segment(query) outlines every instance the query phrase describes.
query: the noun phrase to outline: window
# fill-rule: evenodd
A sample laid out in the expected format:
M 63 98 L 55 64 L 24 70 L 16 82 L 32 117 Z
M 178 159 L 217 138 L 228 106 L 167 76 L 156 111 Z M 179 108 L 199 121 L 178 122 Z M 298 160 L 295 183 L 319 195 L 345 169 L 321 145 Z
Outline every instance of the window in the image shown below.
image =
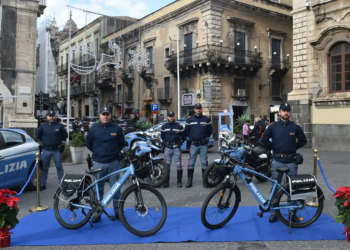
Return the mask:
M 118 85 L 118 98 L 117 102 L 120 103 L 122 102 L 122 85 L 120 85 L 122 84 Z
M 169 99 L 170 97 L 170 77 L 165 77 L 164 80 L 164 89 L 165 99 Z
M 10 131 L 1 131 L 1 134 L 5 142 L 5 147 L 7 148 L 22 144 L 26 141 L 25 140 L 24 136 L 18 133 L 17 133 Z
M 271 66 L 276 69 L 281 69 L 281 40 L 276 39 L 272 39 L 271 42 L 271 53 L 272 53 L 271 57 L 272 61 L 271 62 Z
M 279 77 L 272 77 L 271 80 L 271 96 L 274 97 L 280 97 L 281 95 L 281 81 Z
M 338 44 L 331 52 L 330 59 L 330 88 L 331 92 L 344 91 L 350 91 L 350 44 L 346 43 Z
M 147 67 L 152 68 L 153 68 L 153 47 L 147 47 L 146 52 L 148 53 L 149 61 L 148 59 L 149 64 L 148 64 L 149 66 Z
M 170 48 L 165 48 L 165 59 L 169 57 L 170 53 Z
M 234 95 L 237 96 L 246 96 L 246 86 L 245 79 L 239 79 L 235 78 L 234 81 Z
M 242 32 L 236 31 L 234 33 L 235 42 L 234 46 L 235 58 L 235 62 L 238 63 L 245 63 L 245 59 L 246 39 L 246 34 Z

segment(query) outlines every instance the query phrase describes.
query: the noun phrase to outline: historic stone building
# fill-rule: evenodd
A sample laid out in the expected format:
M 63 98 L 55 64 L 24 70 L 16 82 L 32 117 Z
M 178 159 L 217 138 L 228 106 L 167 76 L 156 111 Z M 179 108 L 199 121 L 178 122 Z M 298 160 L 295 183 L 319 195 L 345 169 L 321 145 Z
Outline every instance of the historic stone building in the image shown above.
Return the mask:
M 348 151 L 350 147 L 350 119 L 349 115 L 350 109 L 350 2 L 346 0 L 315 0 L 311 1 L 299 0 L 293 0 L 293 60 L 294 74 L 293 91 L 287 95 L 293 107 L 293 119 L 300 123 L 307 135 L 309 141 L 308 146 L 320 149 Z
M 46 0 L 29 0 L 25 1 L 19 0 L 0 0 L 1 44 L 1 66 L 0 94 L 3 96 L 21 96 L 24 98 L 13 98 L 7 99 L 3 102 L 2 113 L 0 117 L 4 122 L 4 127 L 17 128 L 37 128 L 37 121 L 34 117 L 35 84 L 35 80 L 37 64 L 36 52 L 37 30 L 37 19 L 43 12 L 46 7 Z
M 202 83 L 207 82 L 211 85 L 212 107 L 204 109 L 205 114 L 212 116 L 215 130 L 214 137 L 217 140 L 218 113 L 226 109 L 234 112 L 234 119 L 243 114 L 253 118 L 261 113 L 267 121 L 275 121 L 276 106 L 280 104 L 283 94 L 292 91 L 292 73 L 290 69 L 292 64 L 293 40 L 292 17 L 290 13 L 292 9 L 292 0 L 239 0 L 235 1 L 221 0 L 183 0 L 174 2 L 144 17 L 137 22 L 121 30 L 103 38 L 102 46 L 107 44 L 111 40 L 115 40 L 122 46 L 124 66 L 123 71 L 117 70 L 114 82 L 116 86 L 114 94 L 108 90 L 109 98 L 113 98 L 113 105 L 117 107 L 114 114 L 132 117 L 133 112 L 138 112 L 143 116 L 149 117 L 152 112 L 152 104 L 159 104 L 159 113 L 166 117 L 168 111 L 177 111 L 179 105 L 181 114 L 176 114 L 180 117 L 186 117 L 192 114 L 195 102 L 206 103 Z M 132 52 L 140 44 L 143 51 L 147 51 L 149 55 L 149 66 L 144 68 L 139 72 L 128 64 L 132 59 Z M 178 30 L 179 38 L 180 102 L 178 101 L 177 80 L 177 47 L 176 43 Z

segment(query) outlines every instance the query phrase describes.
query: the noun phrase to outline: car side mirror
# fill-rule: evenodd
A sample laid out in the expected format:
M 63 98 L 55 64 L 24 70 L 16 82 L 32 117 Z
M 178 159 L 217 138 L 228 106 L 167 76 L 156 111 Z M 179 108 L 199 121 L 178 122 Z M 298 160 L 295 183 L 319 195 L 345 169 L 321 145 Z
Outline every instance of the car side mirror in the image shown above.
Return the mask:
M 154 129 L 150 129 L 149 132 L 152 133 L 154 132 Z

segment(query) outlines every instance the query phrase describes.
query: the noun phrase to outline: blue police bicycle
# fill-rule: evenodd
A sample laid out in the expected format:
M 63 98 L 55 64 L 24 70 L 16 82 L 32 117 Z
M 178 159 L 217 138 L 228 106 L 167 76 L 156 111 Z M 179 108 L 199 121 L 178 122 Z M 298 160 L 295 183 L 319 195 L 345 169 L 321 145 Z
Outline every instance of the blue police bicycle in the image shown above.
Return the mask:
M 201 214 L 201 220 L 204 226 L 210 229 L 215 229 L 220 228 L 229 222 L 236 212 L 241 200 L 241 194 L 240 190 L 236 184 L 238 179 L 242 180 L 258 202 L 261 212 L 257 213 L 258 217 L 262 217 L 264 213 L 274 210 L 276 215 L 281 222 L 289 227 L 289 233 L 292 228 L 301 228 L 309 226 L 317 220 L 321 214 L 324 206 L 324 195 L 321 189 L 317 186 L 316 179 L 313 175 L 304 175 L 286 176 L 287 183 L 281 186 L 277 181 L 257 172 L 246 163 L 238 159 L 230 158 L 226 165 L 221 165 L 216 168 L 217 175 L 221 176 L 225 176 L 225 180 L 208 195 L 202 207 Z M 257 175 L 273 183 L 270 196 L 267 200 L 252 180 L 252 177 Z M 277 171 L 279 175 L 283 175 L 289 171 L 288 166 L 283 166 L 276 169 L 270 169 L 273 171 Z M 233 181 L 229 180 L 231 176 L 235 177 Z M 227 155 L 232 151 L 227 149 Z
M 139 182 L 138 178 L 144 179 L 148 177 L 150 173 L 150 167 L 142 162 L 143 157 L 152 150 L 144 145 L 140 145 L 132 149 L 133 160 L 129 166 L 112 173 L 100 179 L 95 179 L 96 174 L 103 169 L 87 170 L 85 175 L 65 175 L 58 190 L 55 195 L 54 208 L 55 217 L 62 226 L 68 229 L 77 229 L 83 226 L 88 222 L 93 226 L 90 221 L 91 216 L 100 216 L 103 212 L 110 220 L 115 221 L 115 217 L 108 214 L 105 209 L 111 201 L 114 196 L 121 188 L 125 184 L 130 176 L 133 183 L 122 192 L 119 202 L 119 206 L 118 215 L 123 225 L 129 232 L 142 237 L 150 236 L 158 232 L 163 226 L 167 217 L 167 206 L 165 201 L 160 192 L 150 185 Z M 99 196 L 98 185 L 104 185 L 105 180 L 112 176 L 124 173 L 120 180 L 113 185 L 103 198 Z

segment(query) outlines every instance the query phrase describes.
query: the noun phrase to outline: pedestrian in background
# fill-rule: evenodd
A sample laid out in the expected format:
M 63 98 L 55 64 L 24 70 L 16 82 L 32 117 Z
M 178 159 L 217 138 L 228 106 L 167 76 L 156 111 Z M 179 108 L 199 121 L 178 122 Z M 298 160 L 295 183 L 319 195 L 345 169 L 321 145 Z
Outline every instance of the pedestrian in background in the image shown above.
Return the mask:
M 54 111 L 49 111 L 47 114 L 47 122 L 40 126 L 38 130 L 36 135 L 42 147 L 42 154 L 40 157 L 43 165 L 41 170 L 41 174 L 40 189 L 41 191 L 46 189 L 47 178 L 50 165 L 51 158 L 53 158 L 56 167 L 58 178 L 59 184 L 62 179 L 64 174 L 64 170 L 62 166 L 62 153 L 65 145 L 61 142 L 68 138 L 68 134 L 63 125 L 56 122 L 56 117 Z
M 261 114 L 259 114 L 259 118 L 261 122 L 261 124 L 264 128 L 265 130 L 266 128 L 266 123 Z
M 100 112 L 100 121 L 90 128 L 87 135 L 86 140 L 87 147 L 92 153 L 93 165 L 93 169 L 98 169 L 100 168 L 104 170 L 97 174 L 97 178 L 100 179 L 120 169 L 119 153 L 125 145 L 125 141 L 122 129 L 116 124 L 111 122 L 111 113 L 108 107 L 104 107 Z M 119 219 L 118 208 L 118 201 L 120 197 L 120 190 L 113 196 L 113 203 L 114 211 L 116 219 Z M 115 184 L 119 178 L 119 175 L 114 175 L 109 178 L 109 183 L 111 187 Z M 104 194 L 104 185 L 99 185 L 99 194 L 101 201 Z M 95 223 L 99 222 L 101 218 L 101 215 L 93 217 L 92 222 Z
M 251 131 L 251 135 L 255 137 L 254 142 L 254 144 L 257 144 L 258 141 L 261 137 L 262 133 L 259 131 L 261 131 L 261 127 L 262 127 L 261 121 L 259 117 L 256 117 L 255 120 L 254 128 Z
M 164 153 L 165 161 L 168 166 L 169 170 L 169 176 L 166 183 L 162 186 L 165 188 L 169 187 L 170 173 L 170 169 L 173 155 L 177 169 L 177 187 L 180 188 L 182 187 L 182 179 L 183 171 L 181 146 L 185 140 L 186 136 L 182 125 L 175 121 L 175 112 L 168 112 L 168 122 L 161 126 L 161 137 L 163 141 L 164 147 Z
M 186 188 L 192 187 L 193 176 L 196 159 L 198 154 L 200 154 L 200 158 L 202 167 L 202 180 L 205 171 L 208 165 L 208 146 L 209 138 L 213 132 L 212 123 L 210 118 L 203 116 L 202 111 L 202 105 L 199 103 L 195 105 L 195 115 L 187 119 L 185 131 L 186 131 L 186 136 L 189 137 L 191 143 L 189 152 L 188 173 L 188 180 Z
M 76 119 L 72 122 L 72 125 L 73 133 L 79 133 L 80 131 L 79 119 L 78 118 L 74 118 Z
M 262 139 L 262 143 L 269 147 L 269 148 L 273 150 L 273 161 L 270 167 L 275 169 L 282 166 L 286 165 L 289 167 L 289 171 L 286 175 L 297 175 L 298 166 L 295 162 L 296 151 L 307 143 L 307 140 L 303 131 L 300 126 L 289 120 L 290 116 L 291 106 L 287 103 L 281 103 L 279 111 L 280 121 L 277 121 L 269 126 L 264 135 Z M 278 183 L 282 182 L 281 175 L 278 180 L 278 174 L 276 171 L 272 171 L 272 179 L 277 179 Z M 270 211 L 271 215 L 269 219 L 270 223 L 277 221 L 277 217 L 273 211 Z M 299 220 L 295 213 L 292 217 L 293 222 L 299 222 Z M 269 140 L 272 139 L 272 142 Z
M 243 126 L 243 132 L 244 140 L 247 140 L 249 137 L 250 130 L 249 125 L 249 120 L 246 120 L 244 125 Z

